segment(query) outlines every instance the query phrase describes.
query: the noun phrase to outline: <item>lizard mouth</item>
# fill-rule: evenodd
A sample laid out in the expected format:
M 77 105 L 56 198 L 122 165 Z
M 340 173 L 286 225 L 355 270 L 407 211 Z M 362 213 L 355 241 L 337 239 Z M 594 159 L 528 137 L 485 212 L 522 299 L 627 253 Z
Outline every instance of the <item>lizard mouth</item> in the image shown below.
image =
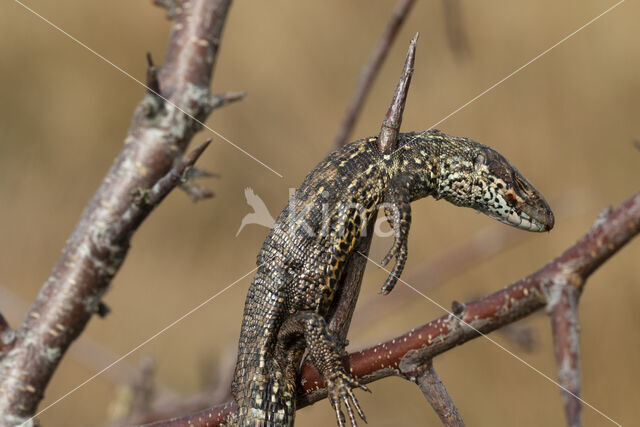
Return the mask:
M 547 212 L 541 212 L 536 208 L 531 209 L 529 206 L 523 206 L 520 212 L 513 210 L 505 219 L 508 224 L 524 230 L 535 232 L 542 232 L 551 230 L 553 228 L 555 220 L 552 212 L 549 208 Z
M 537 191 L 527 191 L 524 197 L 512 189 L 505 193 L 507 203 L 511 208 L 509 212 L 503 220 L 507 223 L 518 228 L 535 232 L 542 232 L 551 230 L 555 222 L 554 214 L 546 201 Z

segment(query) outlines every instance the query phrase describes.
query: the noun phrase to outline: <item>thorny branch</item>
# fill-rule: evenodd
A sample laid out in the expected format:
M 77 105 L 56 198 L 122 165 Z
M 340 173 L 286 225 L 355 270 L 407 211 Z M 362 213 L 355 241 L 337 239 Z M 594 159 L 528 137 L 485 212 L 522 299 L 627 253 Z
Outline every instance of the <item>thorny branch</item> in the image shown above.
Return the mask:
M 554 260 L 530 275 L 490 295 L 464 304 L 456 303 L 453 311 L 381 344 L 350 354 L 343 358 L 343 363 L 355 377 L 365 384 L 390 376 L 400 375 L 401 366 L 408 358 L 415 363 L 429 363 L 434 357 L 468 341 L 521 319 L 546 306 L 555 299 L 552 290 L 554 284 L 564 280 L 578 292 L 582 292 L 587 279 L 592 273 L 640 232 L 640 191 L 605 218 L 601 218 L 582 238 Z M 237 409 L 235 402 L 231 401 L 208 409 L 182 417 L 153 424 L 155 426 L 216 426 Z M 320 375 L 311 364 L 307 363 L 302 368 L 299 392 L 298 408 L 305 407 L 326 397 L 326 392 Z
M 394 9 L 391 17 L 385 29 L 367 63 L 362 67 L 356 89 L 342 121 L 333 143 L 333 148 L 338 149 L 347 143 L 356 121 L 372 85 L 402 25 L 416 0 L 399 0 Z
M 359 241 L 346 264 L 344 271 L 339 283 L 335 301 L 328 314 L 329 324 L 328 328 L 339 341 L 346 343 L 346 338 L 359 293 L 366 265 L 366 259 L 352 255 L 357 253 L 368 254 L 373 234 L 373 230 L 377 217 L 375 213 L 370 220 L 364 236 Z M 395 91 L 389 108 L 382 123 L 378 144 L 379 149 L 381 153 L 386 153 L 395 147 L 410 83 L 415 57 L 415 51 L 418 35 L 417 33 L 411 41 L 400 79 Z
M 185 167 L 194 162 L 195 158 L 189 157 L 174 167 L 192 137 L 212 110 L 221 105 L 220 97 L 212 97 L 209 92 L 210 81 L 230 0 L 191 0 L 173 8 L 174 21 L 164 64 L 158 72 L 149 57 L 148 84 L 149 90 L 135 112 L 123 149 L 85 210 L 54 269 L 31 308 L 23 324 L 17 329 L 13 346 L 0 362 L 0 425 L 21 423 L 33 416 L 49 381 L 68 347 L 80 334 L 94 313 L 100 311 L 102 297 L 126 256 L 131 235 L 156 204 L 179 182 Z M 146 194 L 147 200 L 130 203 L 133 194 Z

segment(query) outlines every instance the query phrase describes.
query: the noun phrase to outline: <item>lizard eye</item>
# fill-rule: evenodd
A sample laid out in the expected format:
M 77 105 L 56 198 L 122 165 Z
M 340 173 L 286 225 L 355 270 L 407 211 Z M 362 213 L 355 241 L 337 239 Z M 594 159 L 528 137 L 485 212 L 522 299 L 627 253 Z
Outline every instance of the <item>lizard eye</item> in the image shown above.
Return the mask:
M 475 157 L 474 162 L 474 167 L 476 171 L 480 169 L 485 163 L 485 159 L 486 160 L 484 153 L 480 153 Z

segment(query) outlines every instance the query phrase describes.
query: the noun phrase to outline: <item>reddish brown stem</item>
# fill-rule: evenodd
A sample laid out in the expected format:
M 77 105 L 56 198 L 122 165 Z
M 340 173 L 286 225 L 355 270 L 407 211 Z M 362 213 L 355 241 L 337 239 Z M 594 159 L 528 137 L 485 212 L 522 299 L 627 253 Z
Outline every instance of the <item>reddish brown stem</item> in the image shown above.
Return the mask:
M 400 0 L 396 5 L 392 13 L 392 15 L 368 62 L 362 68 L 355 92 L 347 109 L 333 143 L 334 149 L 338 149 L 347 143 L 356 121 L 372 85 L 403 23 L 416 0 Z
M 33 416 L 50 379 L 70 344 L 79 336 L 94 313 L 99 310 L 101 299 L 121 265 L 129 248 L 129 238 L 144 216 L 132 217 L 132 225 L 122 225 L 123 216 L 131 207 L 132 195 L 154 187 L 173 167 L 200 126 L 186 112 L 202 122 L 211 110 L 209 85 L 230 0 L 193 0 L 176 9 L 168 51 L 161 71 L 149 70 L 150 85 L 161 90 L 162 99 L 156 93 L 148 93 L 135 112 L 124 147 L 82 215 L 61 256 L 30 310 L 25 321 L 16 332 L 13 351 L 4 357 L 0 368 L 0 424 L 21 423 Z M 118 234 L 113 231 L 114 224 L 124 232 Z
M 563 400 L 567 425 L 571 427 L 581 427 L 581 403 L 579 399 L 581 385 L 579 343 L 578 302 L 580 289 L 566 282 L 558 282 L 551 289 L 555 299 L 549 302 L 548 310 L 551 316 L 552 329 L 555 349 L 555 354 L 558 372 L 558 382 L 566 389 L 561 391 Z

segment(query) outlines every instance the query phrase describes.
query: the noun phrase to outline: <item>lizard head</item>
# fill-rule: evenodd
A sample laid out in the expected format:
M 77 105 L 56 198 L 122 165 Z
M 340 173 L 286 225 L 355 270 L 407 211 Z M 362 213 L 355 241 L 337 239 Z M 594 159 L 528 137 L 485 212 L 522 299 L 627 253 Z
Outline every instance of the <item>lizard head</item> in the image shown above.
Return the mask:
M 441 197 L 456 205 L 470 207 L 504 223 L 524 230 L 539 232 L 552 230 L 554 223 L 554 216 L 549 206 L 539 191 L 505 158 L 499 153 L 491 148 L 471 140 L 462 138 L 452 144 L 454 154 L 450 152 L 446 154 L 440 164 L 437 197 Z

